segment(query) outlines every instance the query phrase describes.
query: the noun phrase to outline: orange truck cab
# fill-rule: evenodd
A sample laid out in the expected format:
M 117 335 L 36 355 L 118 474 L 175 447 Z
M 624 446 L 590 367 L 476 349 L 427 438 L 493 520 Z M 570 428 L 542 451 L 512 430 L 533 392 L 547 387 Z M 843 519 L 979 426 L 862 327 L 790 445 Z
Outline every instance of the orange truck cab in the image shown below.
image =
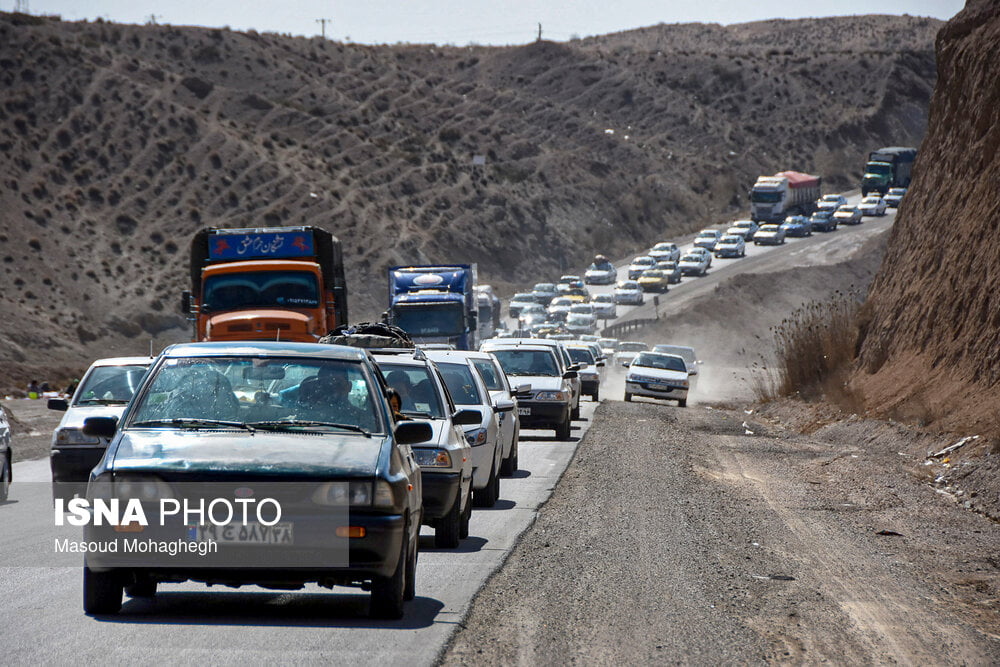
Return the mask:
M 182 309 L 193 323 L 195 341 L 277 340 L 314 342 L 337 326 L 347 323 L 347 294 L 340 241 L 327 231 L 314 227 L 279 227 L 275 228 L 224 229 L 210 228 L 199 231 L 192 240 L 190 266 L 192 289 L 182 294 Z

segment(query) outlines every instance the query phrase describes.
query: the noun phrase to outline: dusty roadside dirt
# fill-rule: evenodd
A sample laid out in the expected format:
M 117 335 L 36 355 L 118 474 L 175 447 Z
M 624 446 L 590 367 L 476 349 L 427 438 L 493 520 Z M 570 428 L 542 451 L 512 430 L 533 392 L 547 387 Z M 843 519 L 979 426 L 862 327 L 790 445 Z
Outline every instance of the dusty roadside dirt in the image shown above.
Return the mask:
M 801 435 L 770 418 L 758 420 L 740 410 L 676 407 L 651 403 L 606 402 L 547 506 L 500 572 L 484 587 L 442 658 L 443 664 L 660 663 L 780 662 L 994 664 L 1000 659 L 1000 526 L 941 495 L 911 470 L 918 462 L 907 452 L 911 437 L 901 428 L 864 439 L 865 424 L 859 420 Z
M 12 429 L 14 462 L 48 457 L 54 429 L 58 426 L 64 413 L 48 410 L 46 400 L 11 399 L 0 401 L 0 404 L 6 412 Z

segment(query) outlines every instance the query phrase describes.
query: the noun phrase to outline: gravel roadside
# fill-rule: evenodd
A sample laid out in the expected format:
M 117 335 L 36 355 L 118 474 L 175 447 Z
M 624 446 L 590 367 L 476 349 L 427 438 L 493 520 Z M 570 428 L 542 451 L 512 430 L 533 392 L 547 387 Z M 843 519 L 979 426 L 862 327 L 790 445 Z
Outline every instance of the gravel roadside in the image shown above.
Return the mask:
M 480 592 L 465 622 L 442 656 L 443 664 L 663 663 L 712 664 L 735 662 L 916 662 L 988 664 L 1000 663 L 1000 609 L 997 604 L 1000 532 L 997 525 L 947 500 L 905 469 L 906 462 L 895 449 L 904 443 L 886 437 L 859 444 L 855 431 L 831 432 L 828 439 L 797 435 L 772 422 L 751 421 L 743 412 L 607 401 L 549 502 L 503 567 Z

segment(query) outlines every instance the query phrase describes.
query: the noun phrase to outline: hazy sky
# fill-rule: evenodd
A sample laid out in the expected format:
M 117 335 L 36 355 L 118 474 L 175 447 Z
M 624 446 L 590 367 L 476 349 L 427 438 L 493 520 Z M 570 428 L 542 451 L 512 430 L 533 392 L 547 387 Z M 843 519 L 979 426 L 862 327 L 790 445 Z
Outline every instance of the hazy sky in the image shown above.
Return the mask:
M 331 19 L 326 25 L 327 37 L 361 43 L 517 44 L 534 40 L 540 21 L 545 38 L 559 41 L 664 23 L 693 22 L 736 23 L 766 19 L 880 13 L 950 18 L 964 6 L 963 0 L 836 0 L 813 0 L 809 2 L 782 0 L 702 0 L 698 2 L 669 2 L 653 0 L 331 0 L 27 0 L 32 14 L 60 14 L 65 20 L 104 19 L 126 23 L 145 23 L 154 15 L 157 22 L 177 25 L 228 26 L 237 30 L 252 29 L 309 36 L 320 34 L 319 18 Z M 0 0 L 0 10 L 13 11 L 17 0 Z

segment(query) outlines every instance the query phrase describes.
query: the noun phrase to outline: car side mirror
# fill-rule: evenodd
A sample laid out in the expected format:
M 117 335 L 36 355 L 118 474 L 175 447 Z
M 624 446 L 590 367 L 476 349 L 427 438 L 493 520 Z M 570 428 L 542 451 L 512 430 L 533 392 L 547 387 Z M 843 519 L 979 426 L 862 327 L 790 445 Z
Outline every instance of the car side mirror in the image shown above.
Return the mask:
M 452 417 L 452 420 L 455 425 L 465 426 L 470 425 L 479 425 L 482 421 L 483 417 L 479 411 L 471 409 L 463 409 L 456 411 Z
M 578 377 L 578 371 L 574 370 L 568 370 L 562 375 L 563 379 L 574 379 Z
M 67 399 L 63 398 L 49 398 L 47 404 L 47 408 L 51 410 L 62 411 L 68 411 L 68 403 Z
M 606 365 L 604 360 L 598 360 L 595 364 L 599 367 L 603 367 Z
M 183 290 L 182 295 L 181 312 L 187 314 L 191 313 L 191 292 L 187 290 Z
M 622 364 L 622 366 L 628 368 L 631 364 L 631 363 L 627 361 L 623 361 Z
M 433 437 L 433 430 L 430 424 L 425 421 L 401 421 L 394 427 L 394 433 L 397 444 L 411 445 L 428 441 Z
M 688 372 L 689 376 L 698 375 L 698 373 L 697 369 L 693 368 L 692 368 L 688 370 Z
M 577 371 L 581 370 L 581 364 L 577 363 L 572 364 L 574 365 L 569 366 L 568 370 L 573 371 Z
M 532 384 L 523 384 L 516 387 L 514 394 L 515 397 L 519 399 L 527 399 L 531 398 L 532 394 Z
M 91 417 L 84 420 L 82 431 L 84 435 L 109 439 L 113 438 L 117 430 L 118 421 L 118 417 Z
M 501 399 L 503 398 L 497 400 L 495 407 L 495 412 L 508 412 L 513 410 L 515 406 L 514 402 L 508 399 Z

